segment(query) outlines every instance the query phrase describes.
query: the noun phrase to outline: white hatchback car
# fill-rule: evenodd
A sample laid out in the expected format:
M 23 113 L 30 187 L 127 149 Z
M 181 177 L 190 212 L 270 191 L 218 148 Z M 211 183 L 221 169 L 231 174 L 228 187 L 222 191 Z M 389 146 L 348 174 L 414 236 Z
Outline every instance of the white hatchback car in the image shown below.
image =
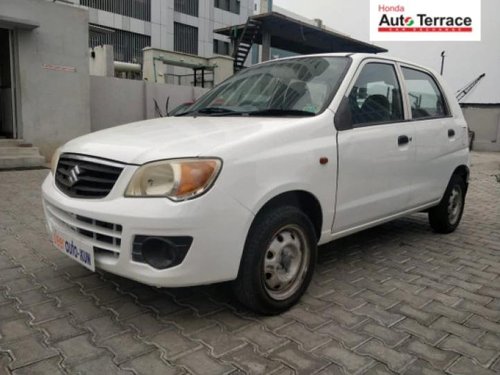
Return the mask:
M 297 302 L 309 284 L 314 270 L 318 245 L 411 213 L 427 211 L 432 229 L 441 233 L 452 232 L 458 225 L 463 211 L 469 172 L 468 131 L 460 107 L 440 77 L 430 70 L 405 61 L 368 54 L 324 54 L 295 57 L 267 62 L 241 71 L 203 96 L 185 112 L 175 117 L 150 120 L 104 130 L 75 139 L 60 148 L 54 157 L 52 172 L 43 183 L 43 202 L 49 229 L 56 247 L 90 269 L 99 268 L 143 283 L 160 287 L 190 286 L 232 280 L 237 298 L 250 308 L 262 313 L 279 313 Z

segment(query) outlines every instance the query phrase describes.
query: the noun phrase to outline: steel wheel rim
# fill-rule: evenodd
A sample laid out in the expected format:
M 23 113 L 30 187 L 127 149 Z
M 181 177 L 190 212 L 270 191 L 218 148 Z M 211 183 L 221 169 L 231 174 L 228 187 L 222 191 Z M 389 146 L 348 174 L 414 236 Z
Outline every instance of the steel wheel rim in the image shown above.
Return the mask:
M 270 242 L 264 255 L 263 270 L 263 281 L 264 287 L 269 296 L 276 300 L 284 300 L 292 296 L 301 286 L 303 282 L 309 266 L 310 250 L 304 231 L 299 226 L 293 225 L 287 225 L 278 230 Z
M 451 225 L 455 225 L 460 217 L 461 212 L 463 203 L 462 196 L 462 189 L 457 185 L 452 188 L 448 202 L 448 220 Z

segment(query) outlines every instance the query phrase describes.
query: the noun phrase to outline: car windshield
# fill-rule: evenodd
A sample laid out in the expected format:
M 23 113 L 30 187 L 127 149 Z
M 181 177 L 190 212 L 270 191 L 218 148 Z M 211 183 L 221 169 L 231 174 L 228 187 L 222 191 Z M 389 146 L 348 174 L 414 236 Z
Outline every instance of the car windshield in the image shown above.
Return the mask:
M 345 57 L 306 57 L 270 62 L 246 69 L 228 79 L 207 93 L 185 112 L 178 115 L 208 115 L 229 116 L 233 115 L 290 116 L 313 116 L 323 111 L 331 101 L 338 87 L 350 60 Z

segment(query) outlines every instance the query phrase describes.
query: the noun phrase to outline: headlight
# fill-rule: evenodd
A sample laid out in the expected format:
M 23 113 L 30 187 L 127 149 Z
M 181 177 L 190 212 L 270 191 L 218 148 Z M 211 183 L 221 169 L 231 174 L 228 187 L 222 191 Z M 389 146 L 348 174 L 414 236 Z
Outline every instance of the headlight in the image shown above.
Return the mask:
M 53 154 L 51 161 L 51 170 L 53 175 L 55 176 L 55 174 L 60 155 L 61 155 L 61 148 L 57 148 Z
M 222 164 L 219 159 L 178 159 L 176 160 L 168 160 L 149 163 L 142 166 L 135 172 L 125 192 L 125 196 L 130 197 L 166 197 L 175 201 L 181 201 L 196 197 L 204 193 L 211 187 L 219 172 Z

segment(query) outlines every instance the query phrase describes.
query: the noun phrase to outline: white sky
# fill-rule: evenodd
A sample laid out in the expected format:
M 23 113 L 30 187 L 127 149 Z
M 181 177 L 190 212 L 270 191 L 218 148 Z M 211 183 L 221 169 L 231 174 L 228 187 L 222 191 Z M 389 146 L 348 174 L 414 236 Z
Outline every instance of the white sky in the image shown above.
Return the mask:
M 462 88 L 482 73 L 486 73 L 486 77 L 476 87 L 462 102 L 469 103 L 500 103 L 500 23 L 498 18 L 500 14 L 500 0 L 482 0 L 482 37 L 480 42 L 372 42 L 389 50 L 389 54 L 416 62 L 439 71 L 441 62 L 440 52 L 445 50 L 447 56 L 445 61 L 444 76 L 451 87 L 455 90 Z M 369 0 L 273 0 L 274 4 L 309 18 L 321 18 L 325 25 L 364 41 L 369 41 Z M 451 5 L 454 0 L 435 0 L 439 1 L 449 1 Z

